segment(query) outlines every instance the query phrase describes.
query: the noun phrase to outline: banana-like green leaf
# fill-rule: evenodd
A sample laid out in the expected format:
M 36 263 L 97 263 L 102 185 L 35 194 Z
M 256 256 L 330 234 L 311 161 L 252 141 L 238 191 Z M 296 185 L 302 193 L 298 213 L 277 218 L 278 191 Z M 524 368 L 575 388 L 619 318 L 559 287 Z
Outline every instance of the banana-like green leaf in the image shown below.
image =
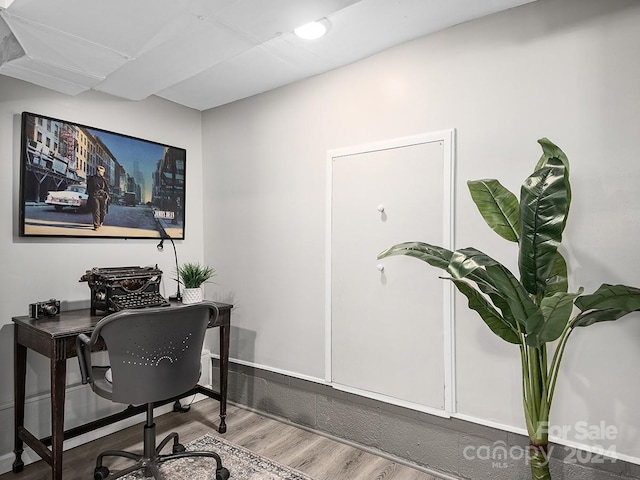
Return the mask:
M 547 138 L 540 138 L 538 142 L 542 148 L 543 152 L 539 161 L 535 169 L 536 170 L 540 169 L 548 163 L 549 159 L 553 158 L 561 161 L 565 168 L 565 182 L 568 195 L 568 203 L 570 206 L 571 200 L 571 189 L 569 179 L 569 161 L 565 153 L 556 145 Z M 568 216 L 565 216 L 565 226 Z
M 557 249 L 561 241 L 566 217 L 568 210 L 568 194 L 565 181 L 565 167 L 559 159 L 551 158 L 544 167 L 533 173 L 522 185 L 520 203 L 520 236 L 519 267 L 522 284 L 531 295 L 542 296 L 546 288 L 547 280 L 555 262 Z
M 517 197 L 503 186 L 496 179 L 484 179 L 486 180 L 468 181 L 467 183 L 472 198 L 482 216 L 486 222 L 494 231 L 507 240 L 517 243 L 520 228 L 519 211 L 519 206 Z
M 560 252 L 556 250 L 553 266 L 547 279 L 546 285 L 545 296 L 551 296 L 559 292 L 564 293 L 568 293 L 568 278 L 566 261 Z
M 485 270 L 481 268 L 478 268 L 466 273 L 465 279 L 475 283 L 479 291 L 488 296 L 491 300 L 494 306 L 498 308 L 502 313 L 502 316 L 507 323 L 515 327 L 516 321 L 507 300 L 502 295 L 493 279 L 489 276 Z M 451 267 L 447 270 L 451 273 Z
M 492 331 L 505 340 L 511 343 L 520 343 L 520 337 L 516 334 L 517 330 L 507 302 L 503 300 L 492 281 L 482 269 L 474 272 L 468 272 L 468 279 L 475 282 L 481 291 L 496 299 L 498 303 L 502 303 L 503 308 L 507 311 L 508 315 L 506 319 L 498 313 L 482 294 L 463 281 L 452 279 L 458 290 L 469 299 L 469 307 L 477 311 Z M 403 255 L 415 257 L 431 265 L 452 273 L 448 268 L 450 260 L 454 253 L 444 248 L 421 242 L 406 242 L 389 247 L 378 255 L 379 259 L 395 255 Z
M 592 294 L 582 296 L 575 300 L 575 305 L 582 311 L 594 309 L 620 308 L 625 309 L 631 312 L 640 309 L 640 289 L 635 287 L 631 287 L 624 285 L 617 285 L 603 284 Z
M 578 315 L 572 324 L 573 327 L 584 327 L 592 325 L 595 323 L 606 321 L 614 321 L 630 313 L 628 310 L 612 308 L 611 309 L 593 310 Z
M 492 266 L 488 266 L 486 270 L 488 274 L 497 285 L 501 296 L 505 299 L 508 304 L 514 319 L 524 326 L 524 331 L 528 334 L 539 329 L 543 319 L 542 312 L 531 299 L 523 286 L 507 268 L 499 264 Z
M 453 252 L 441 247 L 432 245 L 422 242 L 404 242 L 391 247 L 378 254 L 377 258 L 380 259 L 395 255 L 403 255 L 417 258 L 433 266 L 446 270 L 450 262 Z
M 515 325 L 511 323 L 500 315 L 481 293 L 463 280 L 451 279 L 458 290 L 467 297 L 469 308 L 476 311 L 480 316 L 488 327 L 498 336 L 509 343 L 516 344 L 521 344 L 520 336 Z
M 598 322 L 616 320 L 629 313 L 636 311 L 640 311 L 640 289 L 623 285 L 618 285 L 602 284 L 594 294 L 581 296 L 576 299 L 574 303 L 582 312 L 576 319 L 573 324 L 575 326 L 588 326 Z
M 402 255 L 411 256 L 419 259 L 431 265 L 442 269 L 451 274 L 449 267 L 450 260 L 453 255 L 453 252 L 438 246 L 427 244 L 423 242 L 405 242 L 391 247 L 378 254 L 378 259 L 384 258 L 395 255 Z M 483 293 L 490 297 L 495 306 L 501 310 L 502 316 L 507 324 L 515 326 L 515 320 L 508 302 L 501 295 L 493 281 L 483 269 L 478 269 L 467 273 L 467 279 L 476 283 L 478 289 Z
M 491 300 L 494 306 L 498 308 L 501 312 L 503 317 L 508 324 L 513 325 L 517 329 L 515 326 L 517 322 L 511 310 L 508 301 L 501 296 L 494 288 L 485 292 L 484 285 L 478 282 L 477 277 L 477 272 L 467 277 L 467 279 L 475 281 L 480 291 L 486 294 Z M 486 273 L 484 271 L 480 270 L 478 272 Z
M 545 343 L 557 340 L 563 332 L 571 317 L 574 299 L 582 293 L 582 287 L 579 292 L 570 294 L 559 292 L 551 296 L 544 297 L 541 302 L 540 308 L 543 315 L 543 322 L 539 329 L 528 335 L 526 341 L 527 345 L 534 347 L 539 347 Z
M 542 322 L 542 314 L 538 307 L 532 302 L 528 294 L 522 285 L 509 270 L 497 261 L 475 248 L 466 248 L 454 252 L 448 269 L 454 278 L 467 278 L 471 279 L 471 275 L 478 275 L 478 272 L 484 270 L 493 287 L 493 294 L 500 297 L 504 305 L 508 305 L 509 316 L 521 325 L 526 333 L 536 330 Z M 492 298 L 495 305 L 499 303 Z
M 377 258 L 380 259 L 396 255 L 403 255 L 417 258 L 431 265 L 442 269 L 451 274 L 449 270 L 449 266 L 453 253 L 445 248 L 421 242 L 404 242 L 391 247 L 378 254 Z M 469 274 L 469 279 L 475 282 L 480 290 L 490 296 L 496 293 L 496 288 L 483 270 L 479 270 Z
M 547 138 L 545 137 L 539 139 L 538 142 L 542 148 L 543 152 L 539 161 L 536 166 L 534 172 L 545 166 L 550 158 L 555 158 L 560 160 L 563 164 L 568 174 L 569 170 L 569 163 L 568 158 L 564 152 L 556 145 Z
M 454 251 L 448 269 L 454 278 L 464 278 L 478 269 L 491 265 L 499 264 L 499 262 L 482 252 L 472 247 L 470 247 Z

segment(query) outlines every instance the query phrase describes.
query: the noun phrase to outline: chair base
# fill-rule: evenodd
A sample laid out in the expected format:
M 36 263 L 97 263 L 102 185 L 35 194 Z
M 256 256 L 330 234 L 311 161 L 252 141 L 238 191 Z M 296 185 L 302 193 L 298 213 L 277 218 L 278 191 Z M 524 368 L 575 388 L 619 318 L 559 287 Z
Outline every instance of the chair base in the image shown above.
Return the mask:
M 135 454 L 136 463 L 130 467 L 111 474 L 108 468 L 104 466 L 97 466 L 94 471 L 94 480 L 112 480 L 120 478 L 135 471 L 144 469 L 145 473 L 145 477 L 152 477 L 156 480 L 165 480 L 165 477 L 160 473 L 159 468 L 160 463 L 181 458 L 197 456 L 208 457 L 212 457 L 218 462 L 219 458 L 214 452 L 195 451 L 197 452 L 187 452 L 183 453 L 159 456 L 154 459 L 147 459 Z M 217 463 L 215 480 L 228 480 L 230 476 L 229 470 Z M 125 456 L 134 455 L 129 452 L 123 451 L 108 451 L 103 453 L 104 456 Z
M 173 432 L 166 436 L 155 449 L 155 424 L 151 423 L 144 426 L 144 454 L 138 454 L 126 451 L 112 450 L 104 451 L 98 456 L 94 473 L 94 480 L 115 480 L 138 470 L 143 470 L 146 478 L 152 477 L 156 480 L 165 480 L 159 469 L 161 463 L 188 457 L 209 457 L 216 460 L 216 473 L 215 480 L 227 480 L 230 475 L 229 471 L 224 467 L 218 454 L 214 452 L 204 451 L 186 451 L 184 446 L 179 443 L 179 437 L 177 433 Z M 136 461 L 133 465 L 122 470 L 112 473 L 103 464 L 104 457 L 123 457 Z M 172 454 L 161 455 L 160 451 L 173 439 Z

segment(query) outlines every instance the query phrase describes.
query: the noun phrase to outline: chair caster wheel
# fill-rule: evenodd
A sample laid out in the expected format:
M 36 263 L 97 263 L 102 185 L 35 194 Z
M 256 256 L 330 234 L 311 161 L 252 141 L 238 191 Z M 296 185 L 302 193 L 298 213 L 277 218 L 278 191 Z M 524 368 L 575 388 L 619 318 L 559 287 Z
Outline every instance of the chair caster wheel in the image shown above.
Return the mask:
M 99 467 L 97 467 L 94 471 L 94 480 L 102 480 L 106 479 L 109 475 L 109 469 L 103 466 Z
M 173 454 L 182 453 L 186 451 L 186 449 L 183 444 L 177 443 L 179 444 L 174 444 L 172 448 L 172 452 Z
M 230 476 L 230 471 L 226 468 L 222 467 L 216 471 L 216 480 L 228 480 Z

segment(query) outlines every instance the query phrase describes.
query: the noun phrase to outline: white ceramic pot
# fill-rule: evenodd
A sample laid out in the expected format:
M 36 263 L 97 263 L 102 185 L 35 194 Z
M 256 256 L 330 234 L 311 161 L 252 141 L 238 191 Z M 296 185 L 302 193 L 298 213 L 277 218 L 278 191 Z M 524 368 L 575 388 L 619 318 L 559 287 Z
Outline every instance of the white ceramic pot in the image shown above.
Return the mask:
M 203 292 L 201 287 L 196 288 L 185 288 L 183 292 L 182 299 L 182 304 L 188 304 L 201 302 L 203 299 Z

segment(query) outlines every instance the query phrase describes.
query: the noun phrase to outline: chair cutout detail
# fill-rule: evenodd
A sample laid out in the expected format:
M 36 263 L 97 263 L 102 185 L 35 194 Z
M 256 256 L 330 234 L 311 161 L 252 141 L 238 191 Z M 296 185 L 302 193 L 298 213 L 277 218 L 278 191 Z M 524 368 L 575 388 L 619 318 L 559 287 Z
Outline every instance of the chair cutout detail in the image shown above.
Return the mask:
M 182 306 L 124 310 L 108 315 L 98 322 L 91 336 L 80 334 L 76 341 L 81 375 L 83 384 L 89 384 L 96 394 L 113 402 L 134 405 L 147 404 L 147 410 L 143 438 L 143 452 L 138 454 L 126 451 L 108 450 L 98 454 L 93 480 L 112 480 L 141 469 L 146 477 L 164 480 L 159 468 L 160 463 L 187 457 L 210 457 L 216 460 L 216 480 L 228 480 L 230 471 L 223 467 L 218 453 L 205 451 L 186 451 L 176 432 L 169 433 L 156 447 L 156 428 L 153 416 L 154 403 L 178 398 L 195 386 L 199 379 L 201 367 L 200 358 L 207 326 L 214 323 L 218 315 L 218 309 L 214 303 L 206 301 Z M 103 463 L 103 458 L 112 456 L 129 458 L 135 462 L 132 466 L 112 474 Z M 92 366 L 91 350 L 104 340 L 109 359 L 109 367 Z M 172 454 L 161 454 L 162 449 L 173 440 Z M 111 377 L 110 382 L 105 376 L 109 369 Z

